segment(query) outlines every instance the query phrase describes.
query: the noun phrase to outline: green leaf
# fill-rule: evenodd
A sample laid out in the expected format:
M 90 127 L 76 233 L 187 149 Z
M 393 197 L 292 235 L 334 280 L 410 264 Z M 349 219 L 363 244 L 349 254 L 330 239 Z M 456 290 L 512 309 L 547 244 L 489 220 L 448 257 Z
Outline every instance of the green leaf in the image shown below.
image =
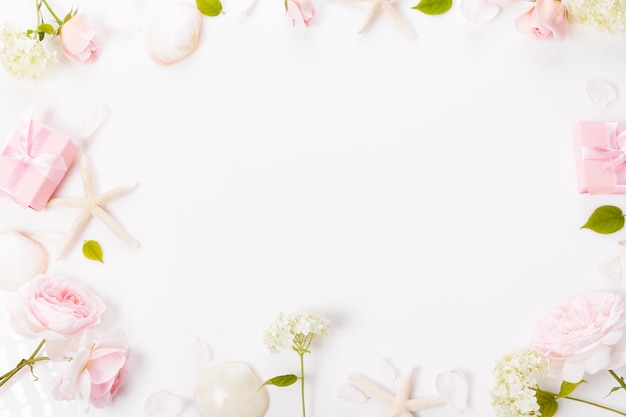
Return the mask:
M 272 385 L 276 386 L 283 387 L 289 386 L 295 383 L 298 379 L 297 375 L 292 374 L 283 375 L 274 377 L 266 381 L 262 384 L 260 388 L 266 385 Z
M 615 206 L 606 205 L 598 208 L 593 212 L 586 222 L 581 228 L 587 228 L 598 233 L 605 234 L 611 234 L 623 228 L 625 222 L 624 215 L 621 209 Z
M 425 14 L 430 15 L 437 15 L 442 14 L 446 12 L 451 8 L 452 4 L 452 0 L 421 0 L 418 4 L 412 7 L 412 9 L 418 10 Z
M 560 391 L 558 395 L 560 397 L 565 397 L 569 395 L 574 392 L 577 387 L 581 384 L 587 382 L 584 380 L 582 380 L 577 383 L 573 383 L 565 381 L 562 382 L 561 385 Z
M 558 409 L 558 404 L 554 395 L 537 389 L 536 399 L 538 404 L 541 417 L 553 417 L 556 413 Z
M 218 16 L 222 11 L 222 5 L 220 0 L 196 0 L 196 4 L 201 13 L 208 16 Z
M 100 245 L 97 241 L 93 240 L 84 241 L 82 248 L 82 251 L 85 258 L 103 263 L 103 257 L 102 250 Z
M 605 398 L 609 396 L 613 393 L 619 390 L 624 389 L 624 388 L 620 386 L 616 386 L 616 387 L 611 388 L 610 392 L 605 396 Z
M 42 33 L 48 34 L 50 35 L 54 35 L 55 31 L 52 25 L 51 25 L 47 23 L 41 23 L 37 29 L 37 32 Z

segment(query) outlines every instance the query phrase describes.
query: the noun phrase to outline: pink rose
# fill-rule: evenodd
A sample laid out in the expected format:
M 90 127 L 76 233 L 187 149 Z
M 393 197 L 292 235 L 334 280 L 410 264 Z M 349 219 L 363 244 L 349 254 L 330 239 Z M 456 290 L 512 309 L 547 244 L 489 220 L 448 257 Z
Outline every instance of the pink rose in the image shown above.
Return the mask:
M 531 339 L 532 348 L 548 357 L 551 374 L 563 380 L 576 383 L 583 379 L 585 373 L 593 374 L 604 369 L 614 369 L 626 364 L 626 315 L 623 299 L 615 294 L 604 292 L 594 292 L 575 296 L 542 316 L 539 320 Z
M 53 277 L 43 276 L 29 282 L 20 289 L 18 301 L 10 311 L 9 321 L 16 332 L 26 337 L 39 337 L 53 340 L 64 339 L 100 323 L 102 314 L 106 308 L 101 299 L 84 286 L 61 277 Z
M 56 400 L 70 400 L 79 399 L 89 403 L 97 408 L 103 408 L 110 404 L 117 393 L 126 372 L 126 364 L 129 349 L 125 333 L 120 329 L 112 329 L 97 340 L 90 329 L 83 333 L 77 350 L 62 373 L 60 380 L 51 393 Z
M 567 34 L 567 18 L 566 9 L 560 0 L 537 0 L 535 4 L 527 12 L 516 19 L 516 27 L 521 32 L 529 35 L 539 40 L 545 39 L 554 35 L 555 39 L 560 40 L 564 39 Z
M 82 14 L 77 14 L 64 23 L 60 30 L 61 46 L 64 53 L 70 60 L 80 63 L 88 63 L 94 61 L 98 55 L 99 51 L 99 44 L 97 39 L 94 25 Z
M 287 14 L 294 22 L 299 21 L 303 22 L 306 27 L 310 26 L 313 20 L 315 13 L 315 9 L 312 0 L 287 0 L 286 2 Z

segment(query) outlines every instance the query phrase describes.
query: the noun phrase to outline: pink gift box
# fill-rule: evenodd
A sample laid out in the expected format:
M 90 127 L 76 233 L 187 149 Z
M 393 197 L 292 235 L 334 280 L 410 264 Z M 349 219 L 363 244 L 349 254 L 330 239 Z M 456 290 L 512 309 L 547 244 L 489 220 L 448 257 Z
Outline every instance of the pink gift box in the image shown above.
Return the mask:
M 43 209 L 71 165 L 79 150 L 78 146 L 72 142 L 70 138 L 30 118 L 26 118 L 0 156 L 0 195 L 14 201 L 22 207 L 29 207 L 37 211 Z
M 575 126 L 573 132 L 573 139 L 577 173 L 578 189 L 580 193 L 599 194 L 626 194 L 626 123 L 608 122 L 579 121 Z

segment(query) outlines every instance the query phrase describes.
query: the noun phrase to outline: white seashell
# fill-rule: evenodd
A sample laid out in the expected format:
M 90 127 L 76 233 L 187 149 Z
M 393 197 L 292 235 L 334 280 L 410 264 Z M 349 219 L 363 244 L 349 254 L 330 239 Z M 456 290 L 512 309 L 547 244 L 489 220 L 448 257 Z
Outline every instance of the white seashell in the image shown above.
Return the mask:
M 492 2 L 487 0 L 462 0 L 461 5 L 461 13 L 469 22 L 478 23 L 485 23 L 494 19 L 500 12 L 500 7 Z
M 247 364 L 235 362 L 228 362 L 209 369 L 201 376 L 196 385 L 195 394 L 195 405 L 201 417 L 262 417 L 267 411 L 269 404 L 269 396 L 265 386 L 261 387 L 263 383 Z
M 202 32 L 203 16 L 196 6 L 190 3 L 177 3 L 167 5 L 155 14 L 148 25 L 146 37 L 146 44 L 147 52 L 154 61 L 162 65 L 170 65 L 178 62 L 186 58 L 196 50 Z
M 45 272 L 48 267 L 48 256 L 47 252 L 41 244 L 27 235 L 23 233 L 15 231 L 0 232 L 0 288 L 8 290 L 16 290 L 25 282 L 34 277 Z

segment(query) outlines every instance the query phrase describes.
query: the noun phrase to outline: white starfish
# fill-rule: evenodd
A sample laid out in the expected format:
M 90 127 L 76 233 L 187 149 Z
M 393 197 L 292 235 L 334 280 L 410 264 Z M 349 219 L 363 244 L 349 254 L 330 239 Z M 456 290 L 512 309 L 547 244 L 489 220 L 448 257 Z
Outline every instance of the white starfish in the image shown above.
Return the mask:
M 387 13 L 392 19 L 396 25 L 410 37 L 416 37 L 416 33 L 403 17 L 398 12 L 394 6 L 392 0 L 343 0 L 352 2 L 357 1 L 371 1 L 371 6 L 368 12 L 367 19 L 357 33 L 360 34 L 366 31 L 371 25 L 377 16 L 380 14 L 381 10 Z
M 384 417 L 414 417 L 414 412 L 445 405 L 446 401 L 442 398 L 438 397 L 431 397 L 410 399 L 412 378 L 414 370 L 412 369 L 400 379 L 397 393 L 395 395 L 380 387 L 361 375 L 353 374 L 349 378 L 353 383 L 362 389 L 370 396 L 390 407 Z
M 53 207 L 59 207 L 76 208 L 80 209 L 80 213 L 72 225 L 61 248 L 58 253 L 56 259 L 61 259 L 92 216 L 97 218 L 113 231 L 113 233 L 123 241 L 136 247 L 140 244 L 118 224 L 105 210 L 103 206 L 112 201 L 121 197 L 136 188 L 136 183 L 115 188 L 99 195 L 95 194 L 93 185 L 91 169 L 87 156 L 83 155 L 81 159 L 81 168 L 84 196 L 83 198 L 56 198 L 52 199 L 48 202 L 48 206 Z

